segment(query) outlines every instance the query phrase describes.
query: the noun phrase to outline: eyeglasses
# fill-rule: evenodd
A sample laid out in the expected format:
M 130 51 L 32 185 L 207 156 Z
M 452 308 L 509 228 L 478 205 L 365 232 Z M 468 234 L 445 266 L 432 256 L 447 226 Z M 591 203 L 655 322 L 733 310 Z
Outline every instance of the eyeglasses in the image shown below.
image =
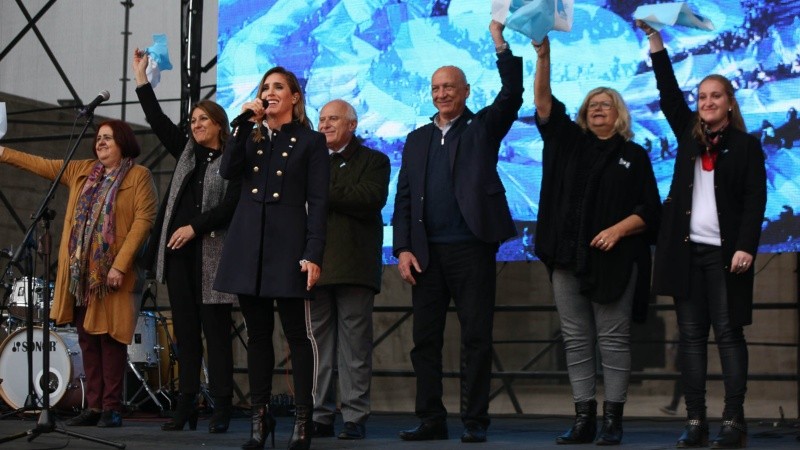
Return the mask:
M 615 106 L 612 103 L 608 101 L 602 101 L 600 102 L 590 102 L 588 105 L 588 109 L 595 109 L 599 108 L 603 110 L 608 110 Z

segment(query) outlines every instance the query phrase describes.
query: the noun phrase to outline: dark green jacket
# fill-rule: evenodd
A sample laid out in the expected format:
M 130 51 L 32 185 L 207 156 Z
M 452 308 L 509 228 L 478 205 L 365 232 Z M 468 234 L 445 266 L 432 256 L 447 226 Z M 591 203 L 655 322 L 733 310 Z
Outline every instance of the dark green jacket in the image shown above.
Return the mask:
M 327 219 L 327 235 L 319 286 L 339 284 L 348 284 L 366 286 L 374 289 L 376 293 L 380 291 L 382 266 L 383 225 L 381 210 L 387 201 L 390 172 L 389 158 L 384 154 L 361 145 L 357 138 L 353 138 L 341 153 L 331 156 L 329 201 Z

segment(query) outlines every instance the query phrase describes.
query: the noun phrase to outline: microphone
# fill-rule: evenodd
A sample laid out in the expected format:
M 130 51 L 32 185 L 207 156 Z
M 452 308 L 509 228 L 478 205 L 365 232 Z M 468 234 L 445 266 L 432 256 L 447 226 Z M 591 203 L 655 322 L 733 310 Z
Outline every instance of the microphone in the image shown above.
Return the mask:
M 95 108 L 100 104 L 110 98 L 110 93 L 106 90 L 104 90 L 99 93 L 97 97 L 93 99 L 90 103 L 80 110 L 79 117 L 87 116 L 93 114 Z
M 230 124 L 233 129 L 239 126 L 244 122 L 251 118 L 255 114 L 253 110 L 248 109 L 242 113 L 232 120 Z M 262 99 L 262 104 L 264 108 L 268 108 L 268 102 Z

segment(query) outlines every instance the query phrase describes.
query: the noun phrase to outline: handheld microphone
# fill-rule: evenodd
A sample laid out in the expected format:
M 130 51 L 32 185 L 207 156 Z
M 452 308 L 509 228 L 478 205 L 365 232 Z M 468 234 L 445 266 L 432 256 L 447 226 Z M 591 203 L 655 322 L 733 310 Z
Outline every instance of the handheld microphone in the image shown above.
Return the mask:
M 244 122 L 251 118 L 255 114 L 253 110 L 248 109 L 242 113 L 232 120 L 230 124 L 231 128 L 235 128 L 239 126 Z M 264 108 L 268 108 L 268 102 L 262 99 L 262 104 Z
M 79 117 L 87 116 L 93 114 L 95 108 L 100 104 L 110 98 L 110 93 L 106 90 L 104 90 L 99 93 L 97 97 L 90 102 L 90 103 L 80 110 Z

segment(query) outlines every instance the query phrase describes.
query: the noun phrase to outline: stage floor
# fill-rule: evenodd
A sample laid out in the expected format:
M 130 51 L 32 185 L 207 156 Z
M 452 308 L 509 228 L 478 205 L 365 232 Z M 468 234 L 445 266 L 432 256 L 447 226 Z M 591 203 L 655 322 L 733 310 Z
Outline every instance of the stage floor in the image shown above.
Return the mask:
M 554 438 L 569 426 L 571 420 L 567 417 L 519 416 L 493 416 L 487 444 L 470 445 L 460 443 L 461 424 L 457 417 L 448 418 L 450 439 L 446 441 L 404 442 L 397 437 L 398 430 L 415 427 L 417 419 L 411 414 L 373 414 L 367 425 L 367 439 L 360 441 L 345 441 L 334 438 L 317 439 L 312 442 L 313 449 L 422 449 L 441 450 L 480 446 L 485 449 L 570 448 L 554 445 Z M 136 413 L 125 417 L 123 428 L 107 429 L 92 427 L 70 427 L 69 430 L 125 444 L 127 449 L 237 449 L 247 439 L 250 428 L 249 422 L 242 411 L 232 422 L 230 431 L 224 434 L 211 434 L 207 433 L 208 417 L 201 417 L 197 431 L 164 432 L 158 427 L 168 419 L 158 417 L 154 414 Z M 636 418 L 625 420 L 623 445 L 628 448 L 643 449 L 672 449 L 682 429 L 682 420 L 660 417 L 651 419 Z M 789 423 L 790 427 L 775 427 L 771 421 L 763 422 L 753 419 L 748 421 L 749 433 L 749 449 L 797 449 L 800 445 L 796 422 Z M 54 432 L 41 435 L 29 443 L 25 437 L 1 444 L 0 448 L 19 449 L 41 449 L 64 448 L 75 450 L 114 448 Z M 17 417 L 10 417 L 0 421 L 0 438 L 30 430 L 35 424 L 33 419 L 23 420 Z M 279 417 L 276 433 L 276 448 L 285 448 L 291 431 L 292 417 Z M 711 421 L 712 439 L 719 427 L 719 421 Z M 63 422 L 59 420 L 57 429 L 63 429 Z M 337 422 L 337 433 L 341 424 Z

